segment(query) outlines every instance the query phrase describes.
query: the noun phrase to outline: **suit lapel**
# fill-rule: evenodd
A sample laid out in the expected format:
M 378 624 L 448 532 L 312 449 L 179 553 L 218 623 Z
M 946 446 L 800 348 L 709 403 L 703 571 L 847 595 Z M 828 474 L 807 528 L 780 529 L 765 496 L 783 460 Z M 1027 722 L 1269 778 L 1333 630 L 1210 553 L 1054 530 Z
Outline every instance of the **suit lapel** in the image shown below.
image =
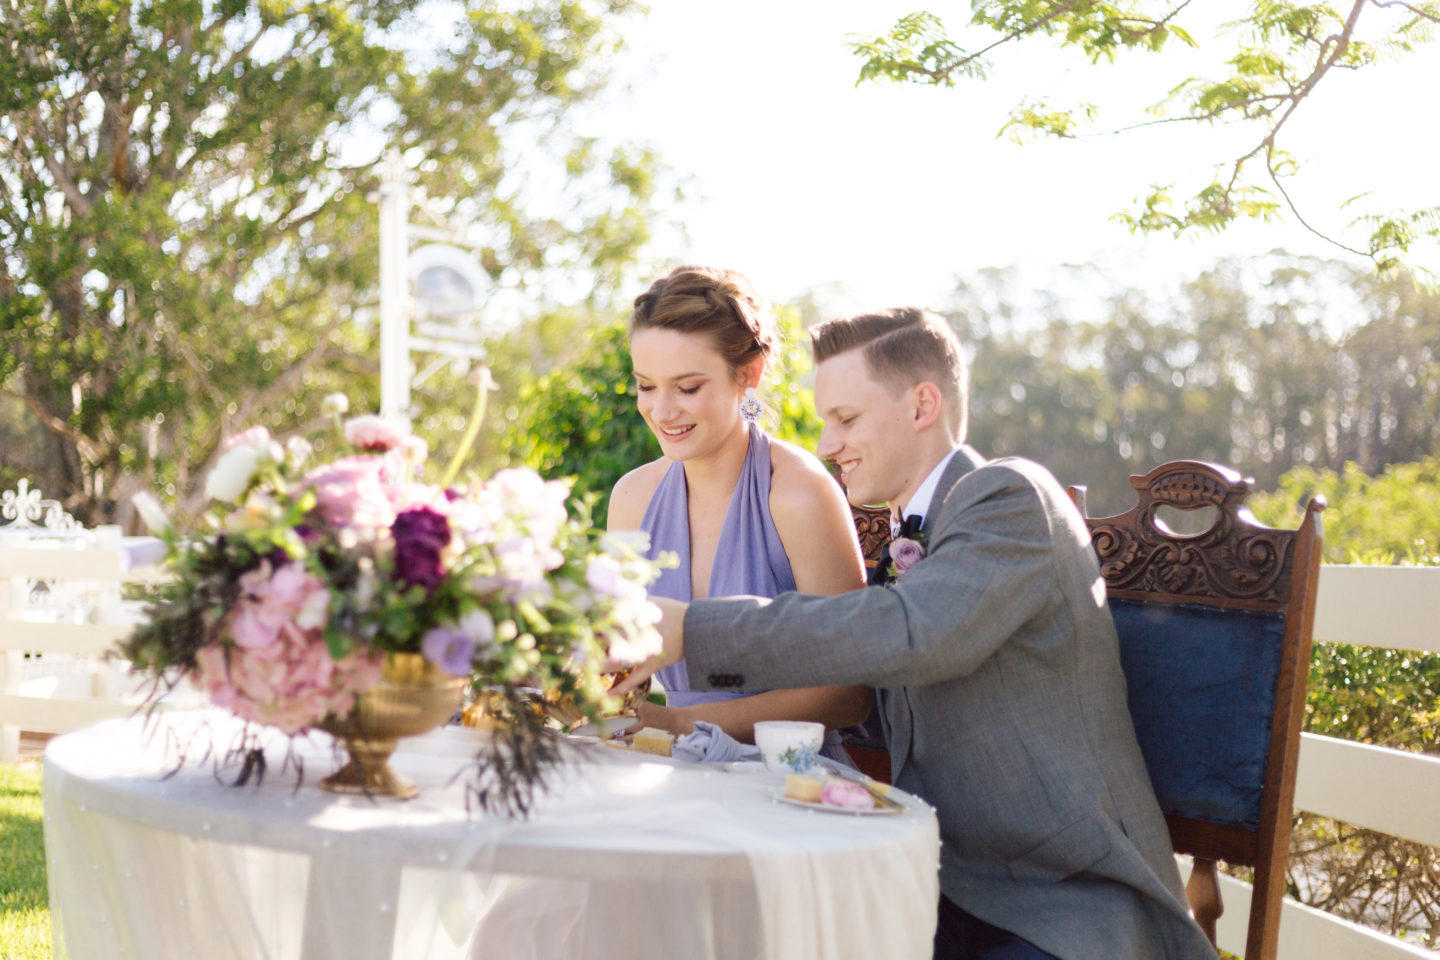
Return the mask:
M 892 778 L 897 779 L 908 760 L 912 738 L 913 714 L 909 687 L 880 691 L 888 725 L 887 736 L 892 758 Z M 935 521 L 954 488 L 964 476 L 984 464 L 986 460 L 970 447 L 962 445 L 955 452 L 942 474 L 922 524 L 921 532 L 928 542 L 933 536 Z
M 942 474 L 924 518 L 921 531 L 927 541 L 933 537 L 935 519 L 939 514 L 956 484 L 967 474 L 984 465 L 987 461 L 974 449 L 962 444 L 955 452 Z

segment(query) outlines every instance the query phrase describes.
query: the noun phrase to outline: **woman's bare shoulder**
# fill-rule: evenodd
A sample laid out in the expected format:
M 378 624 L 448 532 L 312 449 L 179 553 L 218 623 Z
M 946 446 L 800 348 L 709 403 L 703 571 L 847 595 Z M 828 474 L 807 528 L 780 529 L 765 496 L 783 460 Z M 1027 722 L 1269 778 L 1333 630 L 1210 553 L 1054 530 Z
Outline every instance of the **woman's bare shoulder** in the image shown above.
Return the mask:
M 672 461 L 663 457 L 633 469 L 620 478 L 612 489 L 607 516 L 607 528 L 614 530 L 638 529 L 650 500 Z
M 808 502 L 813 501 L 816 497 L 840 492 L 840 488 L 822 461 L 813 454 L 791 443 L 771 438 L 771 478 L 772 498 L 778 496 L 786 502 L 793 500 Z

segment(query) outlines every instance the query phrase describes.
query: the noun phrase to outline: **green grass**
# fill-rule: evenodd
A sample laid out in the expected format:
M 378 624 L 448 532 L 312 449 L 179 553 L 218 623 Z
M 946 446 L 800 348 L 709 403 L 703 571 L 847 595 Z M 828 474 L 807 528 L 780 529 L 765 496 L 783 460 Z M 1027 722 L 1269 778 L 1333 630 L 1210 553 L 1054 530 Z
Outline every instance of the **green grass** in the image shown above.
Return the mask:
M 0 957 L 4 960 L 49 960 L 51 956 L 51 930 L 43 844 L 41 790 L 41 769 L 34 765 L 0 764 Z

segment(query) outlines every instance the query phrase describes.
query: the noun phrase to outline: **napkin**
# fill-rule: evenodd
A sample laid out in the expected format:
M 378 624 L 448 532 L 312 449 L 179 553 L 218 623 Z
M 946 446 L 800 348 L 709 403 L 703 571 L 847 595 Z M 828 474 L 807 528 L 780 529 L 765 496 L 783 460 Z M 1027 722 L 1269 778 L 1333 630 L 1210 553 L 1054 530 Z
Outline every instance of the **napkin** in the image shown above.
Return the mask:
M 705 721 L 695 721 L 694 732 L 677 739 L 672 748 L 672 756 L 699 762 L 725 762 L 761 759 L 761 752 L 758 747 L 739 742 L 716 725 Z

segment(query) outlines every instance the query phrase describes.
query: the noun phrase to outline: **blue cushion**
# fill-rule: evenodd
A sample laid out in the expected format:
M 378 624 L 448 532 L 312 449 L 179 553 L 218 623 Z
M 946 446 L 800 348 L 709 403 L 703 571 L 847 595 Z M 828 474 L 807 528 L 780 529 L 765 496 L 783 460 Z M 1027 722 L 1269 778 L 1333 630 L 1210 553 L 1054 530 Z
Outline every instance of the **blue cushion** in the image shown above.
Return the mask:
M 1257 828 L 1284 627 L 1283 614 L 1225 610 L 1194 604 L 1153 603 L 1115 598 L 1109 601 L 1120 641 L 1122 663 L 1128 682 L 1129 705 L 1141 747 L 1162 811 L 1191 818 Z

